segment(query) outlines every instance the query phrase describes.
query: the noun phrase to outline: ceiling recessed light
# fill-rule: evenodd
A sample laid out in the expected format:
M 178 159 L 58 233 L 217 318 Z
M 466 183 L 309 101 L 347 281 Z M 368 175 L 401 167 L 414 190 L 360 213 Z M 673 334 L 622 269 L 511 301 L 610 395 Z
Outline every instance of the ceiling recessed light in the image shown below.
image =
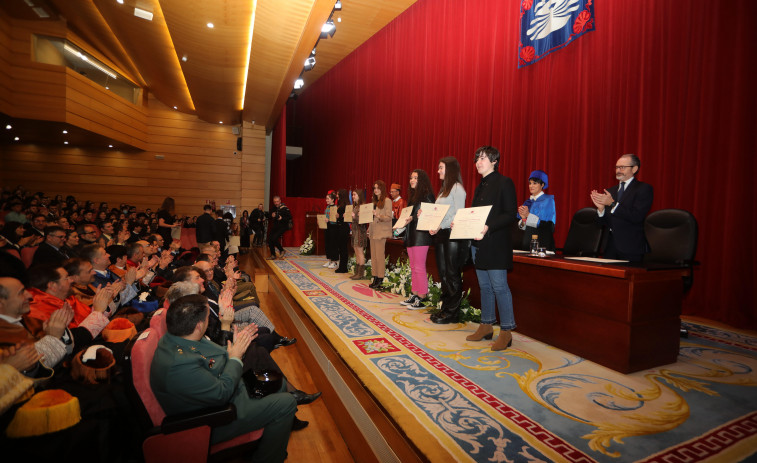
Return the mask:
M 5 128 L 9 130 L 13 128 L 12 127 L 9 123 Z
M 109 86 L 106 86 L 105 89 L 109 90 Z
M 19 137 L 15 137 L 14 139 L 15 141 L 19 141 L 21 139 Z
M 177 110 L 178 109 L 177 106 L 173 106 L 173 109 Z
M 113 145 L 111 144 L 108 145 L 109 148 L 113 148 Z
M 183 55 L 181 59 L 184 62 L 186 62 L 188 59 L 186 55 Z
M 212 29 L 213 27 L 214 29 L 214 24 L 212 22 L 208 22 L 207 25 L 207 27 Z
M 219 124 L 223 124 L 223 121 L 219 121 Z
M 153 14 L 152 12 L 135 7 L 134 11 L 134 15 L 137 17 L 151 21 L 153 18 Z
M 342 18 L 340 17 L 338 17 L 337 20 L 337 22 L 342 22 Z
M 67 145 L 70 143 L 68 141 L 64 141 L 64 144 Z
M 116 3 L 123 4 L 124 2 L 124 0 L 115 0 L 118 2 Z
M 62 133 L 64 134 L 68 134 L 68 131 L 67 130 L 63 130 Z

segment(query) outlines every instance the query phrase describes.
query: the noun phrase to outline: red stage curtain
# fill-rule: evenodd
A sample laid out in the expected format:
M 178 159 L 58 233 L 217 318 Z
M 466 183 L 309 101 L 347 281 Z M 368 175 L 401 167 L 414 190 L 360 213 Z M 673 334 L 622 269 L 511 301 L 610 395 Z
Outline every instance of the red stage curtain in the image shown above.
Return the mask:
M 563 243 L 572 212 L 591 205 L 588 192 L 614 184 L 614 163 L 621 153 L 635 153 L 643 160 L 639 178 L 655 186 L 654 209 L 681 208 L 694 212 L 700 226 L 698 259 L 702 264 L 684 304 L 684 313 L 700 315 L 744 327 L 757 327 L 755 254 L 756 209 L 752 191 L 756 171 L 754 157 L 757 146 L 756 94 L 751 63 L 757 55 L 757 1 L 741 0 L 731 2 L 656 0 L 607 0 L 596 4 L 596 30 L 532 66 L 517 70 L 518 2 L 492 1 L 421 0 L 310 86 L 295 103 L 304 156 L 289 163 L 288 195 L 318 197 L 331 188 L 369 185 L 377 178 L 406 185 L 409 172 L 417 167 L 428 171 L 437 187 L 436 168 L 439 158 L 454 154 L 461 162 L 469 203 L 478 178 L 471 158 L 476 147 L 490 143 L 503 153 L 500 171 L 514 179 L 522 202 L 527 194 L 527 174 L 533 169 L 543 169 L 550 175 L 549 193 L 556 195 L 557 215 L 556 242 Z
M 286 107 L 284 107 L 278 121 L 273 130 L 271 152 L 270 194 L 269 203 L 269 209 L 273 204 L 273 196 L 277 195 L 284 199 L 287 195 L 287 185 L 286 180 L 287 176 L 286 161 Z

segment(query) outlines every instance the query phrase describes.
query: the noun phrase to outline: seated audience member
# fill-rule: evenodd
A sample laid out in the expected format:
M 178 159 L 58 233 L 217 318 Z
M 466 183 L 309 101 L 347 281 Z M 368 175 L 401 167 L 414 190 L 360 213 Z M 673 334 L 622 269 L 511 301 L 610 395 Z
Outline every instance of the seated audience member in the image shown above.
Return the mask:
M 17 222 L 22 225 L 28 222 L 26 215 L 23 211 L 23 202 L 16 200 L 10 203 L 10 211 L 5 215 L 4 220 L 6 224 L 10 222 Z
M 138 294 L 138 288 L 136 282 L 140 275 L 136 268 L 125 269 L 126 254 L 125 247 L 116 245 L 107 247 L 120 255 L 115 260 L 117 266 L 120 257 L 121 268 L 123 271 L 123 277 L 120 277 L 110 270 L 112 257 L 105 249 L 98 245 L 89 245 L 83 249 L 82 257 L 91 263 L 94 271 L 94 276 L 92 284 L 95 288 L 105 287 L 109 284 L 113 285 L 123 281 L 123 287 L 117 294 L 115 301 L 121 306 L 127 306 Z M 147 272 L 143 271 L 143 275 Z
M 69 257 L 78 257 L 78 256 L 73 249 L 78 246 L 79 240 L 78 233 L 74 230 L 69 229 L 61 226 L 64 230 L 66 234 L 65 244 L 62 246 L 61 251 Z
M 282 336 L 275 331 L 275 326 L 256 304 L 244 304 L 234 308 L 235 312 L 235 323 L 244 325 L 252 323 L 261 328 L 267 328 L 270 332 L 270 338 L 260 339 L 259 343 L 265 347 L 270 351 L 278 347 L 293 345 L 296 341 L 296 338 L 290 338 Z M 218 303 L 222 290 L 221 286 L 212 278 L 213 274 L 213 270 L 209 262 L 198 259 L 194 268 L 200 271 L 200 275 L 204 281 L 204 294 L 212 301 Z M 230 274 L 229 278 L 233 278 Z
M 100 230 L 101 236 L 105 238 L 109 242 L 114 241 L 116 237 L 113 223 L 109 221 L 103 221 L 100 226 Z
M 47 221 L 45 216 L 41 214 L 34 214 L 29 231 L 33 234 L 41 237 L 45 236 L 44 230 L 47 225 Z
M 265 330 L 254 325 L 257 335 L 256 339 L 251 343 L 243 359 L 243 371 L 266 369 L 272 369 L 279 373 L 283 373 L 270 355 L 270 350 L 260 344 L 260 337 Z M 214 311 L 217 307 L 223 330 L 223 336 L 218 343 L 208 334 L 210 340 L 221 346 L 233 339 L 232 327 L 233 319 L 233 309 L 229 305 L 228 297 L 222 299 L 221 305 L 214 305 L 211 309 L 208 321 L 211 325 Z M 202 286 L 193 281 L 181 281 L 173 283 L 166 293 L 166 301 L 171 304 L 183 296 L 200 294 L 203 290 Z M 320 397 L 321 393 L 308 394 L 294 387 L 291 383 L 287 382 L 286 391 L 294 395 L 298 405 L 306 405 Z M 295 418 L 295 425 L 306 426 L 308 422 L 300 422 Z M 212 302 L 208 300 L 209 307 Z
M 96 291 L 95 287 L 90 284 L 94 282 L 94 270 L 92 264 L 87 260 L 80 258 L 73 258 L 63 262 L 63 268 L 69 276 L 70 284 L 70 293 L 80 301 L 88 306 L 92 305 Z
M 73 310 L 73 318 L 68 325 L 69 329 L 81 327 L 87 330 L 77 330 L 79 335 L 88 334 L 88 339 L 79 339 L 74 336 L 76 345 L 83 345 L 87 344 L 100 333 L 109 322 L 106 312 L 113 297 L 112 291 L 108 288 L 102 288 L 96 293 L 91 307 L 86 305 L 70 294 L 71 280 L 63 267 L 51 265 L 40 265 L 29 270 L 30 289 L 33 299 L 30 305 L 30 312 L 23 317 L 25 325 L 34 336 L 38 336 L 44 329 L 44 323 L 50 319 L 53 313 L 68 304 Z
M 72 338 L 66 327 L 73 317 L 73 310 L 69 307 L 63 307 L 52 313 L 42 332 L 33 335 L 23 324 L 22 317 L 30 311 L 31 294 L 26 290 L 21 282 L 15 278 L 1 277 L 0 282 L 0 348 L 16 347 L 16 353 L 10 357 L 10 363 L 22 372 L 30 372 L 32 377 L 35 360 L 31 365 L 23 363 L 23 358 L 30 358 L 29 352 L 24 346 L 31 346 L 37 355 L 35 357 L 48 368 L 54 368 L 71 351 L 66 349 L 72 347 Z
M 76 228 L 79 238 L 79 244 L 73 248 L 74 252 L 78 254 L 84 246 L 95 243 L 97 238 L 97 230 L 95 226 L 87 224 L 83 225 L 79 224 Z
M 33 247 L 40 243 L 43 239 L 36 235 L 24 236 L 25 230 L 22 223 L 13 221 L 11 222 L 6 222 L 0 234 L 6 241 L 5 247 L 13 250 L 20 251 L 21 248 L 26 247 Z
M 263 428 L 263 434 L 253 455 L 253 462 L 283 462 L 287 456 L 287 447 L 297 407 L 293 396 L 285 393 L 283 384 L 280 391 L 261 398 L 250 398 L 242 379 L 243 364 L 241 359 L 255 336 L 251 328 L 240 331 L 233 343 L 229 342 L 225 349 L 204 338 L 210 310 L 206 298 L 199 295 L 183 296 L 170 305 L 166 315 L 167 332 L 159 341 L 151 366 L 150 380 L 152 391 L 168 416 L 196 411 L 210 406 L 221 406 L 230 402 L 235 405 L 237 417 L 232 423 L 212 429 L 211 442 L 218 443 Z
M 44 229 L 45 241 L 40 244 L 34 254 L 31 266 L 42 264 L 51 264 L 60 265 L 64 261 L 70 257 L 66 252 L 65 244 L 66 240 L 66 233 L 60 226 L 49 226 Z

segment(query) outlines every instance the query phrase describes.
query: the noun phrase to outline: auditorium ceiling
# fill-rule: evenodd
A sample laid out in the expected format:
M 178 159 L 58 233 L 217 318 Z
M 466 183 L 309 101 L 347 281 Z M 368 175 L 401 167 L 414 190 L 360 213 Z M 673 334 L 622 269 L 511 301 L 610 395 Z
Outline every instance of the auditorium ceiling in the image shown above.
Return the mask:
M 124 76 L 146 89 L 166 105 L 209 122 L 236 125 L 243 121 L 273 127 L 316 43 L 316 66 L 303 74 L 304 89 L 329 70 L 343 58 L 413 4 L 417 0 L 343 0 L 341 12 L 334 10 L 336 0 L 1 0 L 0 6 L 11 18 L 38 21 L 63 21 L 71 32 L 88 47 L 107 59 Z M 333 36 L 319 40 L 322 26 L 330 17 L 337 28 Z M 152 18 L 137 17 L 135 13 Z

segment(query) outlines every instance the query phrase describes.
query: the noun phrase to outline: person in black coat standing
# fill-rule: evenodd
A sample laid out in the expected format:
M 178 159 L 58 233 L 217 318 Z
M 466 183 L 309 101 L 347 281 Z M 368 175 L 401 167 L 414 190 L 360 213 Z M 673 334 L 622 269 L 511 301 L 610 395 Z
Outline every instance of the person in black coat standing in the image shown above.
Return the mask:
M 481 295 L 481 323 L 475 333 L 467 337 L 467 341 L 479 341 L 483 339 L 493 339 L 493 325 L 496 321 L 495 302 L 499 310 L 501 332 L 491 348 L 493 351 L 504 350 L 512 344 L 512 331 L 516 328 L 513 310 L 512 296 L 507 281 L 507 271 L 513 268 L 513 250 L 511 236 L 511 227 L 516 220 L 517 208 L 516 192 L 512 180 L 497 171 L 501 154 L 495 147 L 484 146 L 476 150 L 474 157 L 476 168 L 482 178 L 474 193 L 472 207 L 492 205 L 483 232 L 472 242 L 472 253 Z
M 609 236 L 603 257 L 611 259 L 621 259 L 637 262 L 642 260 L 645 253 L 649 252 L 649 247 L 644 234 L 644 221 L 651 207 L 654 195 L 652 186 L 634 178 L 640 168 L 640 160 L 635 154 L 625 154 L 618 159 L 615 168 L 615 176 L 620 183 L 601 193 L 595 190 L 591 191 L 591 199 L 597 208 L 598 216 L 597 221 L 609 228 Z
M 287 206 L 282 203 L 280 196 L 273 196 L 273 202 L 274 206 L 269 213 L 269 217 L 271 224 L 271 231 L 268 239 L 268 243 L 271 255 L 267 259 L 272 260 L 277 258 L 275 249 L 279 249 L 279 258 L 283 258 L 286 253 L 281 243 L 281 239 L 284 233 L 290 229 L 290 224 L 293 220 L 291 212 Z
M 196 239 L 199 246 L 210 243 L 213 239 L 214 220 L 212 216 L 212 205 L 207 204 L 203 207 L 204 213 L 196 220 Z

